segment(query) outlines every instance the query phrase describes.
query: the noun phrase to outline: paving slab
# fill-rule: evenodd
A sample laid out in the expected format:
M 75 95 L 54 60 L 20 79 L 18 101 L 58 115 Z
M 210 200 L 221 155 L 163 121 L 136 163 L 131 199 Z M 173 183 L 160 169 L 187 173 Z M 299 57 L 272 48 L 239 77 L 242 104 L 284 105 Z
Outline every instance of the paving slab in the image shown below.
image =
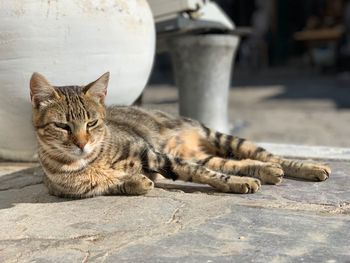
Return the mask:
M 281 186 L 264 186 L 259 193 L 247 195 L 225 194 L 217 192 L 208 186 L 162 180 L 157 183 L 158 187 L 145 196 L 111 196 L 77 200 L 63 199 L 50 196 L 42 183 L 42 172 L 36 163 L 0 163 L 0 262 L 243 262 L 350 262 L 350 162 L 342 160 L 328 160 L 333 170 L 331 178 L 325 182 L 318 183 L 294 180 L 286 178 Z

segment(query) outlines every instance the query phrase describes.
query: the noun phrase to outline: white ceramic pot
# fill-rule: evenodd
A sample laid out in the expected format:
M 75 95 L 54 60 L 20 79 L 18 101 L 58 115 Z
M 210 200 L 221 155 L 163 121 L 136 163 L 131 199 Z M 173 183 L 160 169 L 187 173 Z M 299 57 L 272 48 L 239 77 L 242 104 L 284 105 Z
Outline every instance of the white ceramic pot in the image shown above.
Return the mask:
M 111 76 L 107 99 L 107 104 L 130 104 L 140 95 L 146 83 L 150 73 L 153 61 L 155 45 L 154 23 L 151 12 L 146 0 L 57 0 L 53 1 L 31 0 L 12 1 L 6 0 L 0 0 L 0 158 L 16 160 L 31 160 L 35 152 L 36 142 L 31 125 L 31 109 L 29 95 L 29 81 L 31 74 L 35 71 L 42 73 L 53 85 L 85 84 L 95 79 L 105 72 L 110 70 Z

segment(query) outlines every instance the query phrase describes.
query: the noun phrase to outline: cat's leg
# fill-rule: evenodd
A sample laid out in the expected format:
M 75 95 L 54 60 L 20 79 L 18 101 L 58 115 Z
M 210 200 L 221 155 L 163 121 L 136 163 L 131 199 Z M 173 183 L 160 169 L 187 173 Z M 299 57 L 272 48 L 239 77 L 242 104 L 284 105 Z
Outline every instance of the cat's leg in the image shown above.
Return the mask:
M 290 160 L 274 155 L 263 148 L 258 146 L 251 142 L 242 138 L 223 134 L 222 133 L 213 131 L 203 126 L 202 129 L 209 142 L 217 149 L 219 154 L 225 157 L 239 159 L 251 159 L 280 165 L 284 171 L 285 175 L 293 177 L 316 181 L 323 181 L 329 178 L 331 171 L 329 166 L 322 164 L 305 161 Z
M 231 148 L 226 146 L 230 144 L 223 145 L 224 142 L 229 142 L 234 136 L 227 136 L 224 141 L 223 134 L 220 135 L 222 140 L 215 141 L 213 142 L 205 137 L 206 136 L 210 137 L 199 130 L 191 128 L 193 129 L 184 129 L 171 138 L 166 144 L 163 151 L 174 156 L 203 165 L 210 169 L 225 173 L 236 175 L 252 176 L 261 180 L 263 184 L 277 184 L 281 182 L 283 175 L 283 170 L 279 164 L 269 162 L 269 163 L 251 159 L 237 160 L 232 159 Z
M 121 170 L 116 172 L 115 170 L 104 176 L 103 175 L 95 176 L 93 174 L 87 175 L 79 175 L 75 176 L 75 181 L 71 180 L 69 184 L 62 185 L 58 183 L 54 183 L 48 178 L 46 174 L 44 176 L 44 182 L 48 189 L 50 194 L 58 197 L 79 198 L 84 198 L 103 195 L 142 195 L 153 189 L 154 183 L 149 178 L 142 174 L 131 174 Z
M 297 160 L 291 160 L 276 156 L 272 156 L 269 161 L 277 163 L 281 165 L 286 175 L 291 177 L 304 179 L 311 181 L 324 181 L 328 179 L 331 173 L 331 169 L 328 165 L 309 161 Z
M 240 160 L 227 159 L 220 157 L 210 155 L 200 159 L 197 162 L 198 164 L 203 165 L 213 170 L 229 174 L 234 174 L 238 175 L 251 176 L 259 179 L 262 184 L 281 184 L 284 173 L 280 165 L 275 163 L 269 162 L 263 162 L 255 160 L 248 159 Z
M 175 158 L 167 154 L 157 153 L 153 151 L 149 151 L 143 155 L 143 168 L 145 172 L 153 173 L 158 172 L 168 179 L 194 182 L 203 184 L 207 184 L 223 192 L 240 193 L 253 193 L 259 190 L 261 184 L 259 180 L 255 178 L 234 176 L 214 171 L 207 168 L 196 163 L 189 162 L 179 158 Z
M 145 194 L 154 188 L 154 182 L 150 179 L 144 174 L 141 159 L 139 156 L 142 155 L 143 150 L 136 144 L 129 146 L 131 151 L 135 153 L 128 155 L 126 159 L 121 152 L 121 156 L 117 155 L 116 160 L 112 161 L 111 167 L 113 171 L 114 178 L 118 178 L 108 189 L 108 194 L 117 195 L 121 194 L 124 195 L 141 195 Z

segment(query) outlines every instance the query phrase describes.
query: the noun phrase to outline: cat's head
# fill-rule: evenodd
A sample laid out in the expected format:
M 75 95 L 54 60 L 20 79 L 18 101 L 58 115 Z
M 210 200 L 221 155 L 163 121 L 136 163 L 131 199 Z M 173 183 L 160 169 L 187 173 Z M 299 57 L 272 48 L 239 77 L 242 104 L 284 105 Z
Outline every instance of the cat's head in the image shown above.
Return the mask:
M 83 158 L 93 152 L 95 148 L 101 146 L 106 128 L 104 120 L 106 114 L 104 100 L 106 95 L 109 78 L 108 72 L 95 81 L 85 86 L 70 86 L 58 87 L 52 86 L 40 73 L 34 73 L 31 78 L 30 83 L 30 93 L 33 111 L 33 123 L 37 136 L 39 144 L 48 153 L 61 157 L 65 157 L 73 160 Z

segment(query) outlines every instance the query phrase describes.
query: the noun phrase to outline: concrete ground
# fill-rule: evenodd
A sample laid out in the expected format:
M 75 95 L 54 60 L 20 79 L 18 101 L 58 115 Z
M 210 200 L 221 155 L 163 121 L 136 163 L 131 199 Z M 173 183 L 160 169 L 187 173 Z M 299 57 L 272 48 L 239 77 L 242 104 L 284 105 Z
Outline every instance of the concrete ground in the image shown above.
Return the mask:
M 330 164 L 333 172 L 329 180 L 320 183 L 299 181 L 286 178 L 280 186 L 264 186 L 258 193 L 247 195 L 224 194 L 213 191 L 210 187 L 162 180 L 157 183 L 158 187 L 145 196 L 113 196 L 79 200 L 68 200 L 49 196 L 42 182 L 42 173 L 37 163 L 0 163 L 0 262 L 176 262 L 350 262 L 350 149 L 329 147 L 317 148 L 265 143 L 264 146 L 279 154 L 307 158 L 313 157 Z M 299 87 L 290 79 L 276 82 L 283 84 L 270 83 L 271 77 L 257 84 L 253 83 L 247 75 L 236 81 L 230 96 L 230 116 L 237 134 L 262 142 L 307 144 L 350 147 L 348 140 L 350 113 L 346 105 L 348 95 L 344 94 L 338 98 L 326 96 L 313 97 L 318 85 L 325 85 L 319 92 L 332 94 L 333 88 L 326 85 L 326 79 L 304 80 L 305 86 Z M 157 108 L 176 113 L 177 97 L 175 89 L 163 85 L 146 89 L 144 100 L 147 107 Z M 312 91 L 306 92 L 306 87 Z

